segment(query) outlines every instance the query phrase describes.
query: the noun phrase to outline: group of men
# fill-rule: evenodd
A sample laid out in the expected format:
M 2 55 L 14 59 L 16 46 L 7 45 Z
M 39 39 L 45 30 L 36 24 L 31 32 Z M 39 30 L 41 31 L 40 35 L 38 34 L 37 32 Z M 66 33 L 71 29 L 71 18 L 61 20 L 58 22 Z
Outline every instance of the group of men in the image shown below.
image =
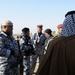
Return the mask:
M 61 35 L 51 41 L 47 49 L 47 51 L 41 62 L 37 72 L 36 75 L 75 75 L 75 11 L 70 11 L 65 15 L 65 19 L 62 26 L 62 30 L 60 34 Z
M 0 39 L 0 75 L 30 75 L 31 70 L 33 72 L 34 70 L 37 58 L 39 58 L 39 64 L 40 64 L 38 69 L 36 75 L 75 75 L 75 11 L 71 11 L 69 12 L 65 15 L 65 19 L 63 23 L 63 24 L 58 26 L 59 33 L 60 35 L 58 37 L 54 38 L 53 37 L 51 33 L 52 31 L 49 29 L 47 29 L 43 32 L 45 33 L 42 33 L 42 29 L 43 25 L 37 25 L 37 33 L 34 34 L 32 38 L 29 35 L 30 29 L 25 27 L 25 28 L 22 29 L 22 36 L 17 39 L 19 40 L 15 40 L 13 36 L 13 23 L 11 21 L 7 20 L 2 22 L 1 26 Z M 30 56 L 32 56 L 32 64 L 30 64 Z M 30 67 L 31 65 L 31 69 Z M 60 28 L 62 29 L 59 29 Z
M 1 25 L 0 40 L 0 75 L 28 75 L 33 74 L 31 73 L 35 71 L 34 70 L 36 63 L 38 57 L 39 59 L 39 64 L 42 59 L 44 55 L 44 51 L 46 53 L 47 48 L 48 44 L 47 43 L 50 37 L 52 40 L 52 33 L 51 35 L 52 31 L 50 29 L 46 29 L 45 31 L 45 35 L 43 32 L 42 34 L 43 25 L 37 25 L 37 33 L 35 33 L 31 39 L 30 34 L 30 29 L 26 27 L 22 29 L 22 35 L 20 37 L 16 37 L 19 39 L 15 40 L 13 34 L 13 23 L 9 20 L 5 20 L 7 21 L 3 21 Z M 30 56 L 32 56 L 32 61 L 30 61 Z M 22 70 L 19 69 L 22 68 Z M 21 71 L 23 72 L 20 72 Z

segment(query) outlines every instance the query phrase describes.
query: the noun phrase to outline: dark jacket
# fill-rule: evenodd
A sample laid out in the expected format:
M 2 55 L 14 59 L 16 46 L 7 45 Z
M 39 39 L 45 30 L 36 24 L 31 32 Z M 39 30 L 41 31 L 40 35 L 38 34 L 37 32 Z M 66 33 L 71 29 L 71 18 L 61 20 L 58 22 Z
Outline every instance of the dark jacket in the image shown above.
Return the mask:
M 75 35 L 68 37 L 59 37 L 51 41 L 51 43 L 49 44 L 47 52 L 43 59 L 37 72 L 36 75 L 75 75 Z

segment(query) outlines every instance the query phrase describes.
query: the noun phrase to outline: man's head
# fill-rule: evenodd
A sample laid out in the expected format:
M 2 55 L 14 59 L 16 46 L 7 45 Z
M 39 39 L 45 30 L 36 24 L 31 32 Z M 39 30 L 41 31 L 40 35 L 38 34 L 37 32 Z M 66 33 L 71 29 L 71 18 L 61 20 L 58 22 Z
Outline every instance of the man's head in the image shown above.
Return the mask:
M 58 33 L 61 33 L 62 29 L 62 24 L 60 24 L 56 27 L 58 28 Z
M 46 29 L 44 32 L 46 36 L 47 37 L 52 36 L 52 30 L 50 29 Z
M 61 35 L 64 36 L 69 37 L 67 36 L 75 35 L 75 11 L 70 11 L 65 15 L 65 19 L 63 23 Z
M 30 32 L 29 28 L 26 27 L 22 29 L 22 32 L 24 36 L 29 36 Z
M 4 32 L 9 33 L 7 34 L 12 34 L 13 32 L 13 24 L 10 20 L 6 20 L 2 22 L 1 26 L 1 30 Z
M 44 25 L 41 24 L 37 25 L 37 32 L 40 33 L 42 32 L 42 28 L 43 26 Z

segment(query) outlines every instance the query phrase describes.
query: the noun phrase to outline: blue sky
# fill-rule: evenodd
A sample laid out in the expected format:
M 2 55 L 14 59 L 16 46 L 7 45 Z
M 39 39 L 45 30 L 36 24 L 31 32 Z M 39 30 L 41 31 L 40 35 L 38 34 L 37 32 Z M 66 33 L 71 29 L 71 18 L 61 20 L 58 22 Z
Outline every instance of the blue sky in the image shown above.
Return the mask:
M 65 17 L 64 16 L 68 11 L 75 10 L 75 0 L 0 0 L 0 25 L 2 21 L 7 20 L 11 20 L 13 22 L 14 26 L 14 33 L 21 33 L 21 29 L 24 27 L 29 27 L 31 32 L 34 33 L 38 30 L 36 30 L 37 28 L 37 24 L 43 24 L 43 31 L 48 28 L 52 29 L 53 31 L 57 31 L 57 25 L 61 23 L 63 23 Z

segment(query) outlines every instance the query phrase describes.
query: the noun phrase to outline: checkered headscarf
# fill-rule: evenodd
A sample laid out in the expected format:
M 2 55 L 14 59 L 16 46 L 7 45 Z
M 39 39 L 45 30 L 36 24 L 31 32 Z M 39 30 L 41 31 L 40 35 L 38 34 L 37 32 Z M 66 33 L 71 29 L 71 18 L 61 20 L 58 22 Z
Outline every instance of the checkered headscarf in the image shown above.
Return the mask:
M 67 15 L 63 23 L 62 29 L 61 36 L 63 36 L 67 37 L 75 34 L 75 14 L 70 14 L 68 15 Z

